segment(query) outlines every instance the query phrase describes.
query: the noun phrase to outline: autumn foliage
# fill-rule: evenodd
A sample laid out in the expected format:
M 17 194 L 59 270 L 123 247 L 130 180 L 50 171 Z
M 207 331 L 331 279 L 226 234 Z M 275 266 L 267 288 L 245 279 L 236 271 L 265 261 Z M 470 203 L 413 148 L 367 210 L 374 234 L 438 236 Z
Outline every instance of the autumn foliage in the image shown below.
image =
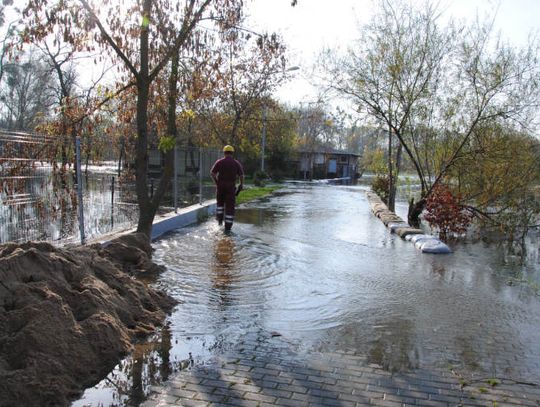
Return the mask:
M 472 219 L 471 213 L 464 208 L 460 203 L 460 196 L 453 194 L 451 190 L 447 185 L 441 183 L 434 186 L 426 201 L 426 209 L 425 219 L 431 226 L 439 229 L 439 235 L 441 239 L 446 239 L 452 235 L 459 235 L 465 233 Z

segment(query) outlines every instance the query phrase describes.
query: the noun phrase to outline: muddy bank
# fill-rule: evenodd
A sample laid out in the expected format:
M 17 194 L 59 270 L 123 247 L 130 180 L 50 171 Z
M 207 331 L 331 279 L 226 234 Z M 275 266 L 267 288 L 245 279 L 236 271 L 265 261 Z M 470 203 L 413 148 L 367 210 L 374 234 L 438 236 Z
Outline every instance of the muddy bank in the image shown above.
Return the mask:
M 58 248 L 46 243 L 5 244 L 0 247 L 0 406 L 49 406 L 66 405 L 85 388 L 94 384 L 105 376 L 132 347 L 132 342 L 154 331 L 174 305 L 173 299 L 145 285 L 133 276 L 158 274 L 161 268 L 150 261 L 151 246 L 142 236 L 128 235 L 115 240 L 104 249 L 99 245 L 70 248 Z

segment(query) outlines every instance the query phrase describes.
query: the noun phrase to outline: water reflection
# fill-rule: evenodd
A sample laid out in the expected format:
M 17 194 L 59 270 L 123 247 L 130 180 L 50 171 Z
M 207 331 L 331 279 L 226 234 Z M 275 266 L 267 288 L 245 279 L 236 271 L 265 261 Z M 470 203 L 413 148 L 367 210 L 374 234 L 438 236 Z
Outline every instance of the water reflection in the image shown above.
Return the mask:
M 160 333 L 147 342 L 136 344 L 130 356 L 125 359 L 103 380 L 94 387 L 86 390 L 81 399 L 73 403 L 71 407 L 76 407 L 106 405 L 137 406 L 145 400 L 149 391 L 149 386 L 154 386 L 162 384 L 174 373 L 192 367 L 194 363 L 191 353 L 185 353 L 186 359 L 180 359 L 174 349 L 173 339 L 170 324 L 162 328 Z
M 234 270 L 235 263 L 234 254 L 235 247 L 234 240 L 229 236 L 226 235 L 216 240 L 214 250 L 214 261 L 212 262 L 213 278 L 213 286 L 217 293 L 221 307 L 224 308 L 231 303 L 230 288 L 232 280 L 232 274 Z
M 420 359 L 418 349 L 415 345 L 414 334 L 414 326 L 409 319 L 394 319 L 391 331 L 385 325 L 377 329 L 376 339 L 372 341 L 368 354 L 368 361 L 381 366 L 386 370 L 394 372 L 418 368 Z M 394 337 L 395 331 L 400 333 Z

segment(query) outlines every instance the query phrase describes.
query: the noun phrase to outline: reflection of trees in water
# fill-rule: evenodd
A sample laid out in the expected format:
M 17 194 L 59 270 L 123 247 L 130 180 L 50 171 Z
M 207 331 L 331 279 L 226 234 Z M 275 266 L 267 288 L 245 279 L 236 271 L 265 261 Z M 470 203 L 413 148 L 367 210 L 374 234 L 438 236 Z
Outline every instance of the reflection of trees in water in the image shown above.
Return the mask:
M 370 363 L 375 363 L 380 365 L 386 370 L 393 372 L 419 368 L 419 356 L 415 341 L 413 337 L 414 328 L 410 320 L 400 319 L 396 319 L 391 321 L 392 332 L 382 332 L 378 338 L 374 340 L 368 354 L 368 359 Z
M 190 352 L 185 359 L 171 361 L 172 337 L 170 326 L 166 325 L 154 339 L 144 343 L 137 344 L 129 357 L 120 362 L 119 367 L 112 372 L 101 384 L 105 387 L 113 389 L 113 399 L 121 405 L 128 406 L 137 406 L 146 399 L 149 386 L 158 385 L 167 380 L 172 373 L 190 368 L 194 363 Z

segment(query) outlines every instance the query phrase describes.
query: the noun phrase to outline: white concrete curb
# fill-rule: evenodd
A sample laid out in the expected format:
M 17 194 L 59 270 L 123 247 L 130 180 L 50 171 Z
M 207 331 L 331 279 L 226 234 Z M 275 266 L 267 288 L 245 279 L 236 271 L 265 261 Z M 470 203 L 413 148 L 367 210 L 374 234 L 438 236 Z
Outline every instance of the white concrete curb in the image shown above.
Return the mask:
M 216 204 L 215 199 L 205 201 L 201 204 L 196 204 L 183 208 L 179 209 L 177 213 L 171 212 L 161 215 L 156 215 L 152 228 L 151 241 L 155 241 L 163 235 L 176 229 L 200 222 L 209 217 L 215 214 L 216 208 Z M 87 244 L 92 244 L 99 243 L 105 247 L 114 239 L 127 234 L 134 233 L 137 229 L 131 229 L 100 236 L 87 242 Z
M 155 219 L 153 225 L 151 239 L 153 241 L 165 234 L 173 230 L 187 226 L 196 223 L 200 222 L 205 219 L 214 214 L 216 210 L 216 205 L 215 200 L 209 200 L 200 204 L 196 204 L 185 208 L 179 209 L 177 213 L 172 212 Z

